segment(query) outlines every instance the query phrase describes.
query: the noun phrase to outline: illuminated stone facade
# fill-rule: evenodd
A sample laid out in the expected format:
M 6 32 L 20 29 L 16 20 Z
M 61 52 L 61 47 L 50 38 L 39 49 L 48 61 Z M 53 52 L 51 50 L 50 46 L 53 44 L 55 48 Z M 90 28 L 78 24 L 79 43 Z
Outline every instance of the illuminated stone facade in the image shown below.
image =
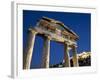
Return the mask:
M 66 26 L 61 22 L 56 20 L 45 17 L 43 17 L 37 22 L 36 27 L 32 28 L 32 27 L 29 28 L 28 33 L 28 38 L 27 45 L 25 51 L 23 61 L 24 59 L 23 64 L 23 68 L 26 69 L 30 69 L 30 67 L 32 56 L 35 40 L 35 36 L 38 34 L 42 35 L 45 42 L 44 43 L 43 51 L 42 62 L 41 67 L 44 68 L 48 68 L 50 67 L 49 63 L 50 59 L 49 56 L 50 58 L 50 41 L 53 40 L 64 44 L 64 67 L 70 67 L 70 60 L 69 51 L 72 50 L 73 54 L 73 66 L 77 67 L 78 65 L 79 67 L 77 56 L 77 52 L 76 47 L 77 49 L 77 44 L 76 42 L 79 37 L 78 37 L 76 33 L 75 33 Z

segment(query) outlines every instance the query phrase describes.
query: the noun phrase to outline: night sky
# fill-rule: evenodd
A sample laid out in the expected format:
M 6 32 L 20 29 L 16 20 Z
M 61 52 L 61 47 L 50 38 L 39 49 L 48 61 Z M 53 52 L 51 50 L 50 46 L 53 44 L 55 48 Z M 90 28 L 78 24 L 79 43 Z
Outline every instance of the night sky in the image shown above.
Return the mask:
M 27 32 L 30 26 L 36 27 L 35 26 L 36 24 L 39 19 L 43 17 L 41 16 L 45 16 L 51 18 L 53 18 L 54 19 L 62 22 L 71 29 L 79 36 L 79 40 L 77 42 L 78 45 L 77 52 L 80 53 L 84 51 L 91 51 L 91 43 L 90 45 L 91 41 L 91 14 L 89 13 L 76 13 L 72 12 L 74 13 L 70 12 L 72 13 L 68 12 L 53 12 L 49 11 L 51 12 L 45 11 L 37 11 L 23 10 L 23 48 L 25 48 L 27 40 Z M 50 46 L 51 44 L 50 49 L 50 65 L 53 64 L 57 64 L 63 61 L 64 49 L 64 48 L 63 44 L 58 43 L 54 41 L 51 41 Z M 43 48 L 43 44 L 44 40 L 39 36 L 36 36 L 35 42 L 33 55 L 32 57 L 31 68 L 40 68 L 42 56 Z M 72 54 L 70 51 L 70 56 L 72 56 Z

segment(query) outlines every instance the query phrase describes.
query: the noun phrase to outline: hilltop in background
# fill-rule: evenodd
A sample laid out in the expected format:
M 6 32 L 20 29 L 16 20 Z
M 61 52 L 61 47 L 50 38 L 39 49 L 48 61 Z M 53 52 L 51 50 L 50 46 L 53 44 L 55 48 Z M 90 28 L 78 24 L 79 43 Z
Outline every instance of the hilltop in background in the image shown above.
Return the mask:
M 78 56 L 79 66 L 91 66 L 91 52 L 83 52 L 77 55 Z M 50 67 L 52 68 L 57 67 L 64 67 L 63 62 L 60 63 L 55 65 L 51 65 Z M 73 67 L 73 63 L 72 58 L 70 59 L 71 67 Z
M 83 52 L 79 54 L 78 55 L 79 66 L 91 66 L 91 52 Z M 71 66 L 73 66 L 72 62 L 73 64 L 72 57 L 70 61 L 71 61 Z

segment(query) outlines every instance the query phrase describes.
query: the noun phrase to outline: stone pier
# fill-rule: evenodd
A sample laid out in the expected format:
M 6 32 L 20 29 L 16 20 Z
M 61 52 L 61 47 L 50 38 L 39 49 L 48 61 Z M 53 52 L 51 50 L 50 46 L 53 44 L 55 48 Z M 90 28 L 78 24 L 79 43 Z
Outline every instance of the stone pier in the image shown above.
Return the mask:
M 70 59 L 68 47 L 68 43 L 65 42 L 64 47 L 64 67 L 70 67 Z
M 74 67 L 78 67 L 79 66 L 78 61 L 77 50 L 76 51 L 77 46 L 75 45 L 72 46 L 73 56 L 73 65 Z
M 47 35 L 44 39 L 44 45 L 43 50 L 42 63 L 42 68 L 49 68 L 49 64 L 50 52 L 50 37 L 48 36 Z
M 23 59 L 23 68 L 26 69 L 30 69 L 31 62 L 33 50 L 35 41 L 35 37 L 37 32 L 35 30 L 29 29 L 28 32 L 28 37 L 27 46 L 24 51 L 26 52 L 22 55 L 24 56 Z

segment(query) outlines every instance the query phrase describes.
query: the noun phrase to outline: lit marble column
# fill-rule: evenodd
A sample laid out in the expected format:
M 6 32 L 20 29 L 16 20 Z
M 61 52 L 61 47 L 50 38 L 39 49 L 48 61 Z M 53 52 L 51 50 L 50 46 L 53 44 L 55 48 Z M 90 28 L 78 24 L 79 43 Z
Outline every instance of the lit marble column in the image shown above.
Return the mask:
M 65 41 L 64 46 L 64 67 L 70 67 L 70 59 L 68 47 L 68 45 Z
M 48 36 L 47 35 L 44 39 L 44 45 L 43 50 L 42 63 L 42 67 L 45 68 L 49 68 L 49 64 L 50 52 L 50 37 Z
M 25 50 L 25 54 L 24 52 L 23 57 L 24 55 L 23 60 L 23 68 L 26 69 L 30 69 L 31 62 L 33 50 L 34 47 L 35 37 L 37 33 L 36 31 L 30 28 L 28 32 L 28 38 Z
M 72 46 L 73 56 L 73 65 L 74 67 L 78 67 L 79 66 L 77 53 L 76 46 L 74 45 Z

